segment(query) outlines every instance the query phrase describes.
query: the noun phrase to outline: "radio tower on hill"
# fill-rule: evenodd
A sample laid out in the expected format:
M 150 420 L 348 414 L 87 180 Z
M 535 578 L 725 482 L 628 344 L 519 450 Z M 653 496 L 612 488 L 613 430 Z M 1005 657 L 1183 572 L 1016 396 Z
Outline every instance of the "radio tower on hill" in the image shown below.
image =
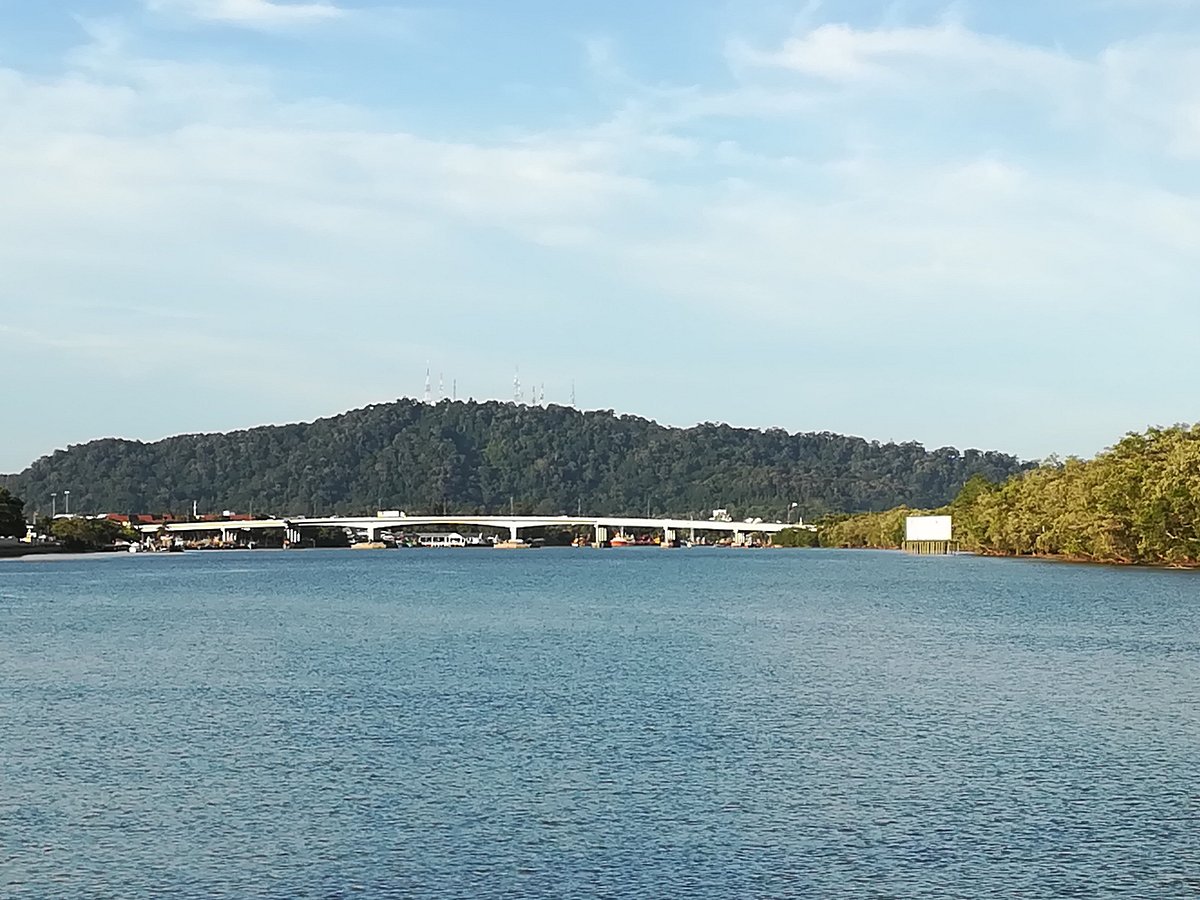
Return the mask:
M 432 401 L 431 392 L 431 384 L 430 369 L 427 362 L 427 367 L 424 391 L 424 402 L 429 405 Z
M 519 365 L 515 370 L 513 385 L 514 383 L 514 396 L 513 394 L 514 403 L 519 404 L 523 403 L 523 395 L 519 375 Z

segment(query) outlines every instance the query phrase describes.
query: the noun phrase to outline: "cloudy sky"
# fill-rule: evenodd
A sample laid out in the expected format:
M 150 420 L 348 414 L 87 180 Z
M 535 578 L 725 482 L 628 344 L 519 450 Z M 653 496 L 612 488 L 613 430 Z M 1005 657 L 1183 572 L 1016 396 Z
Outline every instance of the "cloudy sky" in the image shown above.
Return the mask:
M 1001 449 L 1029 457 L 1094 453 L 1128 430 L 1200 418 L 1200 3 L 1192 0 L 897 0 L 654 0 L 567 3 L 557 0 L 435 0 L 418 7 L 373 0 L 0 0 L 0 330 L 7 385 L 0 471 L 14 471 L 57 447 L 107 435 L 143 438 L 311 418 L 423 391 L 427 360 L 448 396 L 511 399 L 514 368 L 551 401 L 614 409 L 681 425 L 707 420 Z

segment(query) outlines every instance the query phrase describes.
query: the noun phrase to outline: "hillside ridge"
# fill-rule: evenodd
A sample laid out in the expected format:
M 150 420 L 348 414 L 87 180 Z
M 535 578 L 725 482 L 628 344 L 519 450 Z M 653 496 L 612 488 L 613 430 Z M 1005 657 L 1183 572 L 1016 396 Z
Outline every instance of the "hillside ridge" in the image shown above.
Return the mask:
M 612 514 L 710 513 L 714 507 L 765 517 L 877 510 L 897 505 L 934 506 L 947 502 L 974 473 L 997 481 L 1027 467 L 1014 456 L 997 452 L 945 447 L 928 451 L 918 442 L 887 443 L 825 432 L 788 432 L 781 428 L 753 429 L 708 422 L 688 427 L 665 426 L 641 416 L 553 405 L 542 407 L 492 401 L 442 401 L 436 405 L 402 398 L 304 422 L 177 435 L 150 442 L 110 437 L 73 445 L 43 457 L 5 481 L 38 508 L 53 491 L 72 490 L 72 508 L 78 511 L 183 512 L 196 507 L 208 511 L 257 509 L 282 514 L 362 512 L 380 507 L 421 511 L 566 513 L 586 509 Z

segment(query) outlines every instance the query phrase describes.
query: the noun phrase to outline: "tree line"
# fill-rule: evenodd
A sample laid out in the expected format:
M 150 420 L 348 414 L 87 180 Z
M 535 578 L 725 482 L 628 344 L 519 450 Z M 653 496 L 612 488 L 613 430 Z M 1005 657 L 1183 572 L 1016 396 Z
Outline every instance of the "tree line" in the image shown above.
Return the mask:
M 435 405 L 400 399 L 304 424 L 268 426 L 221 434 L 186 435 L 150 443 L 109 438 L 67 448 L 39 460 L 7 482 L 40 509 L 53 491 L 72 490 L 72 507 L 85 512 L 189 513 L 194 502 L 202 512 L 229 510 L 284 515 L 365 513 L 382 507 L 415 513 L 465 513 L 677 515 L 708 516 L 713 508 L 726 508 L 738 517 L 784 518 L 790 508 L 807 519 L 829 513 L 881 510 L 898 505 L 933 506 L 947 503 L 973 474 L 1000 481 L 1026 466 L 1010 454 L 950 448 L 928 450 L 919 443 L 883 443 L 828 433 L 790 433 L 782 429 L 755 430 L 708 423 L 685 429 L 666 427 L 643 418 L 566 407 L 444 401 Z
M 1130 434 L 1091 460 L 1055 459 L 999 482 L 981 475 L 970 478 L 951 503 L 933 511 L 954 516 L 954 536 L 964 549 L 996 555 L 1042 555 L 1109 563 L 1200 566 L 1200 425 L 1179 425 Z M 823 546 L 895 548 L 903 542 L 905 517 L 915 510 L 899 507 L 891 510 L 823 521 L 818 538 Z
M 104 519 L 68 518 L 52 519 L 48 516 L 40 516 L 35 523 L 35 529 L 38 533 L 52 537 L 66 549 L 75 551 L 97 549 L 110 546 L 118 539 L 132 539 L 136 535 L 121 523 Z M 0 486 L 0 538 L 24 538 L 28 529 L 25 514 L 25 501 L 11 492 L 8 488 Z

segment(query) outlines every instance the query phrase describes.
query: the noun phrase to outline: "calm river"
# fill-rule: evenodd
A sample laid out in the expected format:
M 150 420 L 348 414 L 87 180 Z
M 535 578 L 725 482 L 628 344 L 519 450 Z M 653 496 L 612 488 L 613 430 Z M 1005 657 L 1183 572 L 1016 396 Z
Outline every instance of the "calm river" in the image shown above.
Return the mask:
M 463 550 L 243 552 L 18 560 L 0 563 L 0 896 L 37 898 L 666 897 L 1194 897 L 1200 894 L 1200 573 L 1127 570 L 968 558 L 912 558 L 879 552 L 646 550 L 467 551 Z

